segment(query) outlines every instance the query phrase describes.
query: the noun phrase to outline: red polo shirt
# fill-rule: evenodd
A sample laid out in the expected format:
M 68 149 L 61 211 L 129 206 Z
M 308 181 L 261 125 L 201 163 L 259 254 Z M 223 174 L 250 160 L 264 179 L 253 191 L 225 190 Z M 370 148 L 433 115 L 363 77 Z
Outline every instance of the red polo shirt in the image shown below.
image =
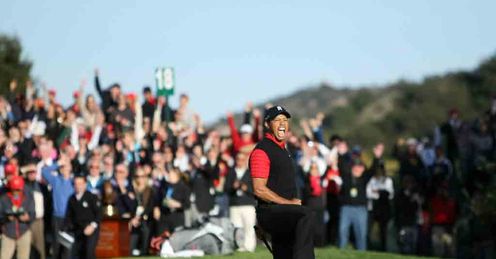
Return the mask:
M 254 178 L 263 178 L 267 179 L 269 177 L 270 167 L 270 161 L 268 156 L 265 151 L 259 149 L 255 149 L 251 155 L 250 163 L 251 177 Z M 284 150 L 285 148 L 285 142 L 277 140 L 272 134 L 266 133 L 265 137 L 269 139 L 275 143 Z

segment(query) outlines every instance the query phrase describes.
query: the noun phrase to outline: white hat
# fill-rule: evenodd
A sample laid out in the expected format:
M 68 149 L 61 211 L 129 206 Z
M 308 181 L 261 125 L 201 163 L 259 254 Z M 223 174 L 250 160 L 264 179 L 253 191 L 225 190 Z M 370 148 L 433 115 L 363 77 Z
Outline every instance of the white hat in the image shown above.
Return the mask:
M 245 124 L 241 126 L 240 131 L 243 134 L 249 134 L 253 133 L 253 127 L 249 124 Z
M 417 141 L 415 138 L 409 138 L 408 140 L 407 138 L 406 144 L 410 146 L 417 145 L 418 142 Z
M 37 121 L 37 123 L 36 121 L 34 126 L 33 124 L 33 129 L 32 134 L 35 136 L 43 136 L 45 134 L 46 126 L 45 122 L 41 121 Z

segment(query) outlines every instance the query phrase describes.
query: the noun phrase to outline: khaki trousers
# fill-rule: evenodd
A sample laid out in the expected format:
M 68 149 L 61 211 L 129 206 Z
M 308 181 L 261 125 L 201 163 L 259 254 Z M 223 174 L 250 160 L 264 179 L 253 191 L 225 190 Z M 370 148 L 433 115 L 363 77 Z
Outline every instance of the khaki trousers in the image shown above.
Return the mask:
M 40 255 L 39 259 L 45 259 L 46 257 L 45 247 L 44 228 L 44 223 L 43 218 L 38 218 L 40 219 L 35 219 L 32 223 L 30 228 L 32 233 L 32 239 L 31 243 L 36 250 L 39 254 Z
M 10 238 L 3 234 L 2 233 L 0 259 L 11 259 L 17 250 L 17 259 L 29 259 L 30 255 L 30 251 L 32 234 L 30 230 L 27 230 L 18 240 Z
M 248 206 L 230 206 L 230 217 L 231 221 L 235 227 L 243 228 L 244 234 L 244 242 L 239 249 L 242 251 L 248 251 L 253 252 L 256 247 L 256 236 L 255 232 L 254 227 L 256 223 L 256 212 L 254 206 L 246 205 Z

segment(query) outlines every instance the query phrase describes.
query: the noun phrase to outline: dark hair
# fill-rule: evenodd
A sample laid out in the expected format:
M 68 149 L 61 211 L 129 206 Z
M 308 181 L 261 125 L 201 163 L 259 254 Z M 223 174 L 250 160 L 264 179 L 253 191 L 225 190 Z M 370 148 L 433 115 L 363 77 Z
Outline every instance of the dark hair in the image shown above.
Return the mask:
M 353 158 L 351 162 L 351 165 L 354 166 L 364 166 L 365 168 L 365 164 L 363 162 L 360 158 Z
M 385 166 L 382 160 L 378 163 L 380 164 L 375 169 L 375 175 L 380 176 L 386 176 L 386 171 Z
M 336 134 L 334 134 L 329 138 L 329 142 L 331 143 L 335 141 L 341 141 L 343 140 L 342 137 Z
M 86 177 L 82 174 L 75 174 L 73 178 L 74 182 L 76 179 L 83 179 L 85 183 L 86 181 Z

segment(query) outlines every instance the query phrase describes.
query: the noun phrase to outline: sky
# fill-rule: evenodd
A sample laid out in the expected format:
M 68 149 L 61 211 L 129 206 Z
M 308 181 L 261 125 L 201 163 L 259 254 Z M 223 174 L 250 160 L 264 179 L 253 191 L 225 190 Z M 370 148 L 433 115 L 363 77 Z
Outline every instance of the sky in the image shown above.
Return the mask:
M 141 92 L 143 85 L 154 86 L 154 72 L 156 67 L 171 67 L 175 69 L 176 95 L 171 98 L 172 107 L 178 104 L 178 93 L 186 93 L 190 96 L 192 109 L 196 111 L 208 122 L 224 116 L 227 111 L 240 111 L 247 102 L 261 103 L 272 98 L 290 94 L 299 89 L 325 82 L 341 87 L 371 86 L 394 82 L 399 79 L 420 80 L 425 76 L 464 69 L 474 69 L 480 61 L 496 53 L 496 33 L 494 33 L 496 1 L 445 0 L 385 1 L 352 0 L 348 1 L 317 0 L 313 1 L 217 1 L 165 1 L 125 1 L 97 0 L 71 1 L 17 0 L 0 2 L 0 32 L 18 36 L 24 48 L 23 56 L 33 61 L 32 75 L 40 82 L 57 91 L 58 97 L 65 105 L 71 102 L 72 93 L 83 79 L 89 80 L 86 93 L 95 93 L 93 82 L 94 69 L 98 67 L 104 87 L 118 81 L 125 91 Z

